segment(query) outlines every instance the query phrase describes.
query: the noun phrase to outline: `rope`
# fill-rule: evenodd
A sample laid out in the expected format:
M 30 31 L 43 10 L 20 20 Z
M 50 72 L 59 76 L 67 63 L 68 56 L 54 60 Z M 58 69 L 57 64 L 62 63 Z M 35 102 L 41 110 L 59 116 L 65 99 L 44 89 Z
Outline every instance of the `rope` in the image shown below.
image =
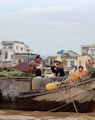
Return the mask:
M 75 103 L 73 98 L 71 97 L 71 93 L 67 83 L 65 83 L 68 91 L 70 95 L 70 97 L 72 100 L 73 105 L 76 112 L 77 114 L 78 112 L 78 110 Z

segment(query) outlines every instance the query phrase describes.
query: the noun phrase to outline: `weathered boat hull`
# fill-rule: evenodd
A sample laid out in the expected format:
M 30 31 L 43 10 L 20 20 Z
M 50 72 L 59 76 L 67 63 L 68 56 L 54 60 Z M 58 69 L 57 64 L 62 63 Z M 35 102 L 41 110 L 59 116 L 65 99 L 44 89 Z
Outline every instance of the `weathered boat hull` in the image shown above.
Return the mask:
M 0 109 L 11 109 L 20 110 L 35 111 L 48 111 L 56 107 L 59 107 L 59 104 L 61 107 L 61 104 L 60 103 L 52 102 L 40 101 L 42 102 L 35 101 L 31 99 L 33 98 L 25 98 L 21 99 L 15 99 L 15 101 L 7 100 L 8 101 L 5 100 L 1 101 Z
M 94 112 L 95 108 L 95 78 L 84 81 L 83 81 L 77 84 L 71 85 L 65 85 L 59 89 L 51 91 L 45 91 L 37 92 L 29 91 L 21 92 L 21 89 L 19 89 L 20 93 L 19 94 L 14 96 L 11 92 L 11 95 L 8 94 L 5 96 L 1 94 L 0 97 L 0 109 L 4 109 L 19 110 L 36 111 L 47 111 L 56 112 L 60 111 L 69 112 L 88 112 Z M 31 80 L 29 80 L 29 83 L 31 83 Z
M 62 103 L 53 101 L 52 102 L 42 101 L 39 102 L 34 100 L 31 98 L 22 98 L 18 99 L 16 98 L 15 100 L 9 99 L 5 100 L 7 99 L 0 100 L 0 109 L 4 109 L 17 110 L 32 111 L 42 111 L 57 112 L 61 112 L 59 111 L 68 112 L 79 112 L 81 113 L 94 112 L 95 106 L 95 101 L 86 102 L 82 103 L 79 103 L 75 101 L 74 102 L 75 103 L 73 104 L 73 102 L 67 104 L 68 103 L 60 102 Z M 73 105 L 76 104 L 75 105 L 75 106 Z M 77 108 L 77 110 L 75 109 Z M 76 106 L 76 108 L 75 107 Z

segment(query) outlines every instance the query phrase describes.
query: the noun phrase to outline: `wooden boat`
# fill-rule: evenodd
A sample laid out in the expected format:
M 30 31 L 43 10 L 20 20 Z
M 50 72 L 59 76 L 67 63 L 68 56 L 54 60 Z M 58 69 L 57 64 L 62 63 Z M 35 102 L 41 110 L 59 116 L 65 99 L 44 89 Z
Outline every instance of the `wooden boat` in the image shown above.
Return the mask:
M 33 80 L 31 77 L 17 78 L 18 77 L 14 78 L 9 77 L 5 78 L 0 78 L 0 91 L 1 89 L 0 98 L 0 109 L 6 109 L 17 110 L 36 111 L 42 111 L 59 112 L 57 111 L 72 112 L 94 112 L 95 110 L 95 76 L 91 77 L 87 76 L 85 79 L 81 80 L 80 81 L 73 84 L 63 84 L 57 89 L 48 91 L 45 89 L 45 85 L 48 83 L 55 81 L 55 79 L 53 78 L 36 78 L 35 80 L 38 85 L 41 82 L 40 86 L 42 83 L 43 85 L 39 87 L 39 86 L 35 88 L 39 88 L 34 90 L 33 89 L 33 83 L 32 85 Z

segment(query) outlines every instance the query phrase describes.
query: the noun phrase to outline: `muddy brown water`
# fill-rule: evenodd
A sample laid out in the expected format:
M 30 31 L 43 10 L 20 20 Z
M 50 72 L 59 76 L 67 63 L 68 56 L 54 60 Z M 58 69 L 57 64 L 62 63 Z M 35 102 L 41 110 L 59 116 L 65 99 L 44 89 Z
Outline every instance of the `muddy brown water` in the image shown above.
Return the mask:
M 0 120 L 95 120 L 95 113 L 85 113 L 87 114 L 83 113 L 74 113 L 60 112 L 41 112 L 37 111 L 33 112 L 30 111 L 26 112 L 28 111 L 23 111 L 9 110 L 0 110 Z

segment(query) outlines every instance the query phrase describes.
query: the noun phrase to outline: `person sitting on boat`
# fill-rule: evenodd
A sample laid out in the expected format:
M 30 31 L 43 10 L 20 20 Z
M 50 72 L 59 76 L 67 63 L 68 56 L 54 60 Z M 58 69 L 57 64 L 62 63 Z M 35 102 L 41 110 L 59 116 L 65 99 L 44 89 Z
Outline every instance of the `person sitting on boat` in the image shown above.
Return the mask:
M 76 70 L 70 74 L 63 82 L 66 83 L 70 83 L 79 81 L 81 77 L 80 78 L 80 73 Z
M 82 78 L 86 76 L 87 75 L 87 71 L 84 70 L 83 66 L 79 66 L 78 69 L 78 70 L 80 74 L 81 79 Z
M 59 57 L 57 57 L 57 58 L 51 66 L 51 70 L 55 77 L 61 77 L 65 76 L 64 70 L 62 66 L 61 68 L 62 59 Z
M 37 55 L 34 61 L 31 62 L 30 60 L 29 66 L 30 66 L 29 69 L 31 70 L 30 67 L 33 67 L 32 68 L 32 72 L 30 71 L 28 72 L 32 73 L 36 73 L 34 72 L 38 69 L 40 69 L 42 74 L 43 69 L 43 64 L 41 63 L 41 59 L 40 55 Z
M 36 78 L 41 78 L 41 70 L 40 69 L 36 69 L 35 72 Z
M 83 68 L 83 66 L 79 66 L 78 69 L 77 71 L 77 69 L 73 72 L 72 72 L 68 78 L 64 81 L 65 83 L 68 82 L 68 83 L 75 82 L 79 81 L 79 80 L 87 75 L 87 70 L 86 72 Z

